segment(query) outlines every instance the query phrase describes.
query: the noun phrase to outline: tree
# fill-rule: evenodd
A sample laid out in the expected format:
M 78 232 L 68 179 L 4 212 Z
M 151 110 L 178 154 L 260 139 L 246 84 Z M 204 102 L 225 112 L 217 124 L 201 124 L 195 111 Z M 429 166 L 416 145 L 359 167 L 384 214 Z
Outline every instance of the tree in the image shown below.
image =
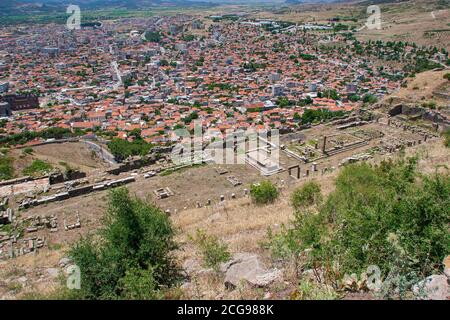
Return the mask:
M 173 253 L 177 246 L 173 239 L 174 231 L 167 215 L 158 208 L 137 198 L 131 198 L 127 189 L 119 188 L 111 191 L 108 198 L 108 208 L 104 221 L 105 225 L 96 238 L 90 237 L 82 239 L 71 248 L 69 255 L 81 271 L 81 289 L 78 294 L 80 298 L 86 299 L 149 298 L 157 298 L 161 296 L 161 289 L 169 288 L 175 284 L 179 278 L 179 271 L 174 262 Z
M 337 100 L 339 99 L 339 95 L 335 89 L 327 89 L 322 92 L 322 96 L 326 98 L 333 99 L 333 100 Z
M 136 138 L 132 142 L 119 138 L 113 138 L 107 145 L 110 151 L 114 156 L 116 160 L 120 162 L 124 160 L 130 156 L 134 156 L 138 155 L 143 156 L 147 155 L 153 146 L 152 144 L 148 143 L 140 137 L 140 131 L 131 131 L 130 135 Z
M 329 109 L 320 109 L 316 110 L 312 109 L 306 109 L 302 115 L 302 123 L 307 124 L 315 122 L 319 122 L 323 120 L 328 120 L 345 115 L 345 111 L 337 111 L 333 112 L 328 110 Z
M 364 94 L 363 101 L 364 103 L 373 104 L 377 102 L 378 101 L 377 97 L 371 94 L 366 94 L 365 96 Z
M 146 33 L 145 31 L 144 37 L 146 41 L 159 43 L 161 40 L 161 34 L 159 32 L 155 32 L 147 31 Z
M 348 98 L 350 101 L 355 102 L 359 101 L 360 100 L 360 96 L 356 94 L 352 94 L 354 95 L 350 95 Z

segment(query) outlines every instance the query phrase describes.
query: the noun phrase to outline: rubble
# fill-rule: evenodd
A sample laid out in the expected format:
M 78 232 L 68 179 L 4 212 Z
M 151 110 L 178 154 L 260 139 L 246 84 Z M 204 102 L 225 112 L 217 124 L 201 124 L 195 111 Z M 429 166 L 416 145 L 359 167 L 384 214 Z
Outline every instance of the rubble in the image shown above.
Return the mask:
M 248 253 L 239 253 L 234 255 L 230 261 L 221 265 L 220 270 L 225 273 L 225 278 L 224 283 L 226 288 L 231 289 L 235 288 L 243 281 L 255 287 L 265 287 L 280 279 L 282 275 L 281 271 L 277 269 L 267 269 L 260 260 L 257 255 Z
M 67 231 L 72 230 L 77 228 L 81 228 L 81 225 L 80 216 L 78 212 L 76 214 L 76 218 L 75 222 L 70 224 L 68 222 L 67 224 L 67 219 L 65 216 L 64 221 L 64 230 Z
M 78 196 L 90 193 L 90 192 L 103 190 L 116 187 L 130 183 L 135 181 L 135 177 L 131 176 L 123 178 L 114 180 L 106 181 L 104 183 L 82 186 L 76 188 L 70 189 L 67 191 L 36 199 L 35 198 L 23 200 L 19 205 L 19 209 L 24 209 L 35 206 L 52 202 L 59 201 Z
M 227 182 L 228 180 L 234 187 L 238 186 L 242 184 L 242 182 L 235 177 L 233 176 L 228 176 L 227 178 Z

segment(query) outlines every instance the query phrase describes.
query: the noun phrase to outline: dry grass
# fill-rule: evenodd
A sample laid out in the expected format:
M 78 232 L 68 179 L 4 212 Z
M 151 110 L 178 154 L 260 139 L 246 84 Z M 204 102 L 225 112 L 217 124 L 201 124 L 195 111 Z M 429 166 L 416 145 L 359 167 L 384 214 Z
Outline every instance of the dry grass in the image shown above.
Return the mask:
M 227 243 L 231 253 L 244 252 L 255 253 L 262 257 L 269 268 L 271 261 L 266 250 L 262 249 L 260 244 L 266 239 L 268 226 L 276 232 L 282 224 L 288 224 L 294 214 L 289 200 L 292 191 L 310 179 L 303 179 L 299 181 L 295 180 L 283 188 L 279 199 L 273 204 L 265 206 L 255 206 L 248 197 L 235 200 L 226 200 L 224 205 L 184 210 L 170 217 L 178 231 L 176 239 L 180 246 L 176 256 L 181 266 L 186 260 L 195 260 L 201 263 L 201 257 L 196 247 L 189 238 L 199 228 Z M 79 203 L 83 203 L 82 218 L 83 228 L 75 232 L 61 232 L 57 234 L 46 234 L 47 241 L 53 245 L 59 244 L 52 249 L 44 249 L 35 254 L 26 255 L 9 261 L 0 262 L 0 279 L 14 281 L 23 276 L 27 277 L 27 284 L 15 293 L 11 288 L 17 289 L 19 286 L 5 284 L 0 286 L 0 296 L 6 298 L 17 298 L 30 292 L 48 293 L 58 286 L 58 279 L 49 277 L 45 269 L 57 267 L 59 259 L 64 255 L 66 249 L 83 234 L 96 229 L 100 224 L 99 218 L 105 210 L 105 193 L 79 198 L 64 201 L 64 211 L 80 210 Z M 207 299 L 260 299 L 267 293 L 262 290 L 244 286 L 233 291 L 224 290 L 223 276 L 206 271 L 192 278 L 184 293 L 184 298 Z M 441 138 L 406 150 L 406 156 L 418 154 L 422 158 L 419 162 L 419 171 L 426 174 L 434 173 L 437 169 L 447 171 L 443 166 L 449 163 L 450 152 L 443 145 Z M 289 290 L 295 287 L 287 269 L 283 281 L 266 290 L 276 293 L 275 297 L 283 298 L 289 295 Z M 320 183 L 325 196 L 334 190 L 334 180 L 339 171 L 315 178 Z M 33 209 L 33 213 L 46 211 L 48 213 L 61 212 L 61 203 L 54 203 L 47 206 Z M 372 161 L 377 162 L 387 157 L 379 155 Z M 394 159 L 400 155 L 390 155 Z
M 436 90 L 446 88 L 448 89 L 450 85 L 448 80 L 447 80 L 442 77 L 450 71 L 447 70 L 440 71 L 428 71 L 421 73 L 417 74 L 414 78 L 408 80 L 407 88 L 401 88 L 398 93 L 394 96 L 407 101 L 413 101 L 419 103 L 422 101 L 424 102 L 429 101 L 434 101 L 442 105 L 448 105 L 448 100 L 440 99 L 432 93 Z
M 188 243 L 188 235 L 194 234 L 197 229 L 203 229 L 227 242 L 233 252 L 258 252 L 260 247 L 259 243 L 263 240 L 269 227 L 275 230 L 279 228 L 282 224 L 286 224 L 293 216 L 293 211 L 290 202 L 290 195 L 295 188 L 299 187 L 306 182 L 311 180 L 303 180 L 297 182 L 282 189 L 278 200 L 273 204 L 262 206 L 254 205 L 249 197 L 232 201 L 227 201 L 222 205 L 186 210 L 172 217 L 174 224 L 180 231 L 179 240 L 183 243 Z M 321 184 L 323 193 L 327 194 L 332 191 L 335 174 L 332 174 L 324 176 L 320 176 L 315 179 Z

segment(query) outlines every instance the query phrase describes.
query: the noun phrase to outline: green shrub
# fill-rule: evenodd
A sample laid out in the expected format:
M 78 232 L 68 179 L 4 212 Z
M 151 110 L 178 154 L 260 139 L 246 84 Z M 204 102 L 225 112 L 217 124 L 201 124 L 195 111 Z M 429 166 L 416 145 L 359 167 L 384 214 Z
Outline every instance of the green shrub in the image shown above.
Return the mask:
M 202 229 L 198 229 L 194 237 L 191 237 L 191 239 L 198 247 L 203 257 L 204 264 L 206 267 L 213 268 L 217 272 L 219 269 L 221 263 L 225 263 L 229 260 L 231 256 L 228 250 L 227 244 L 220 242 L 218 238 L 211 235 L 207 235 Z
M 365 163 L 349 165 L 343 168 L 336 180 L 336 188 L 315 211 L 296 213 L 291 228 L 284 231 L 275 238 L 287 238 L 286 242 L 291 244 L 291 252 L 299 252 L 308 248 L 308 258 L 306 267 L 321 266 L 329 271 L 329 266 L 338 266 L 337 278 L 353 273 L 360 274 L 366 270 L 369 265 L 378 265 L 383 279 L 394 279 L 398 290 L 387 290 L 392 294 L 406 291 L 419 277 L 424 277 L 439 271 L 439 267 L 450 246 L 450 240 L 448 228 L 450 221 L 448 210 L 450 206 L 450 178 L 448 174 L 438 174 L 423 176 L 418 173 L 416 167 L 417 158 L 394 162 L 385 161 L 375 167 Z
M 297 189 L 292 193 L 291 198 L 291 203 L 295 210 L 300 210 L 304 208 L 312 205 L 319 204 L 322 200 L 320 185 L 316 182 L 312 181 L 306 183 L 301 187 Z
M 259 184 L 255 184 L 251 186 L 250 190 L 250 194 L 253 200 L 256 204 L 264 204 L 273 203 L 277 198 L 279 194 L 279 193 L 276 187 L 273 183 L 268 180 L 264 180 L 266 181 L 263 181 Z
M 162 293 L 158 289 L 158 283 L 155 279 L 154 274 L 154 269 L 150 268 L 146 270 L 142 269 L 135 268 L 125 271 L 125 276 L 119 281 L 123 291 L 122 296 L 124 299 L 137 300 L 149 300 L 162 299 L 163 297 Z
M 81 272 L 81 288 L 79 294 L 83 299 L 152 298 L 160 297 L 160 290 L 171 287 L 179 278 L 179 271 L 174 262 L 173 252 L 177 247 L 173 240 L 174 232 L 168 216 L 158 208 L 141 200 L 130 197 L 127 189 L 123 188 L 110 190 L 108 210 L 104 220 L 105 226 L 96 238 L 90 237 L 82 239 L 71 249 L 69 255 L 80 268 Z

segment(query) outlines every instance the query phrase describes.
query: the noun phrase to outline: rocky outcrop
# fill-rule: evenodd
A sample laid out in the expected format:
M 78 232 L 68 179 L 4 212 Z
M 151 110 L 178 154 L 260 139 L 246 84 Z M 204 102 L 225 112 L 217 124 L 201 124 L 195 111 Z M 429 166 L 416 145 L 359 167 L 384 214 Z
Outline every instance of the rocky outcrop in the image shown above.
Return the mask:
M 233 289 L 243 282 L 246 282 L 253 287 L 265 287 L 280 279 L 282 275 L 281 271 L 277 269 L 267 269 L 257 255 L 248 253 L 239 253 L 234 255 L 230 261 L 221 265 L 221 271 L 225 273 L 224 283 L 226 288 Z
M 450 299 L 449 282 L 449 278 L 445 275 L 431 275 L 413 286 L 413 292 L 418 299 L 427 300 L 446 300 Z
M 448 278 L 450 281 L 450 256 L 447 256 L 444 260 L 443 262 L 444 266 L 444 273 Z

